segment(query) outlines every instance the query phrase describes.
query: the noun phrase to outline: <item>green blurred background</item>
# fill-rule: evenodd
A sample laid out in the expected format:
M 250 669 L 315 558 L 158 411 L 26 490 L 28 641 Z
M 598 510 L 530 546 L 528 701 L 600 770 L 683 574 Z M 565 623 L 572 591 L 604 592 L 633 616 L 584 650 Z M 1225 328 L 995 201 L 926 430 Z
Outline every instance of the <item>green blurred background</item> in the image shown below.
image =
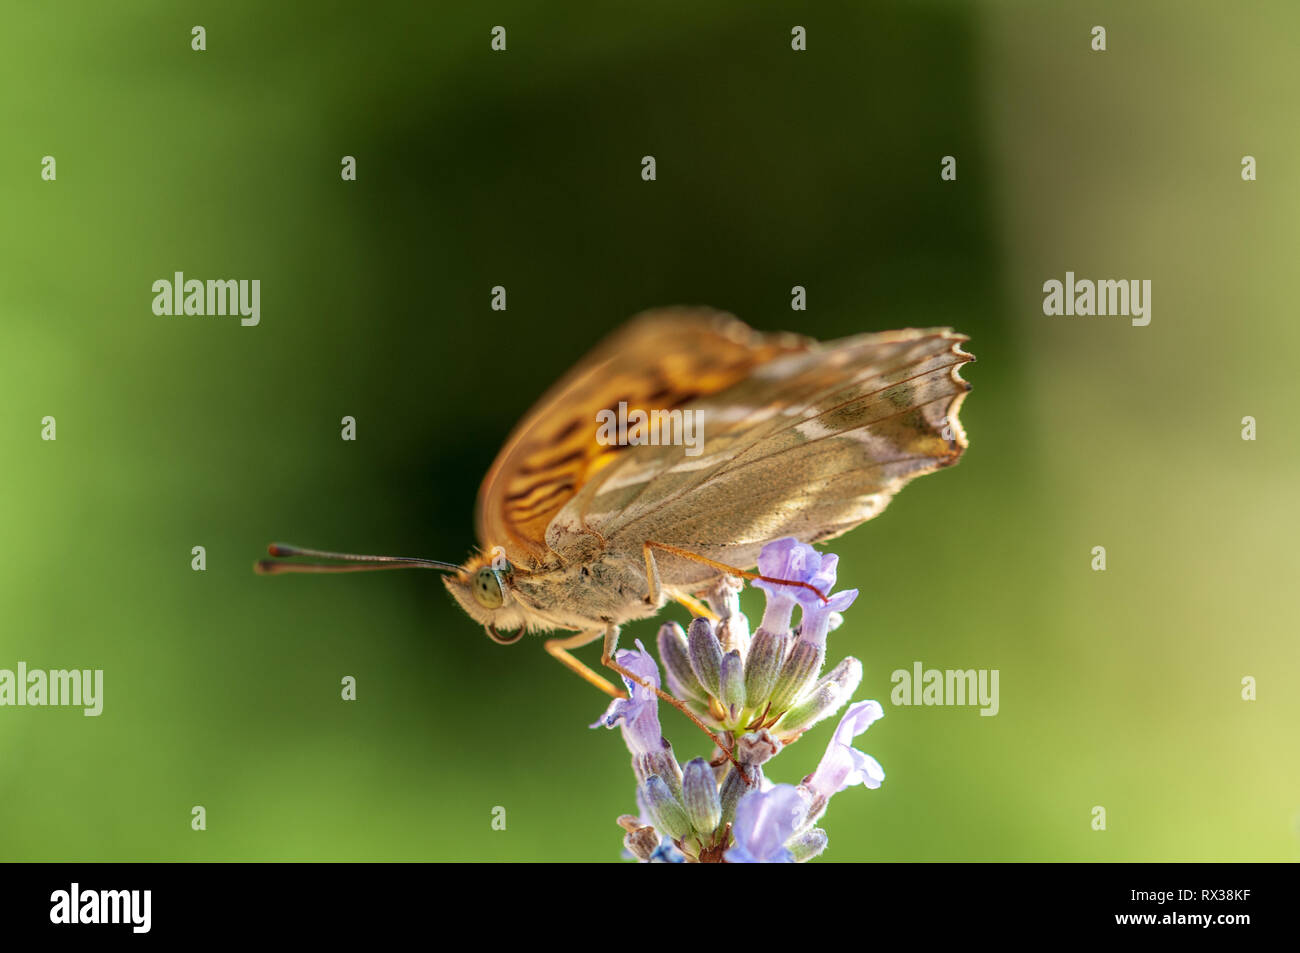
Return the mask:
M 645 307 L 695 302 L 731 310 L 755 326 L 829 338 L 865 330 L 949 324 L 971 335 L 970 450 L 960 467 L 916 482 L 878 519 L 837 542 L 843 584 L 864 590 L 831 648 L 864 660 L 864 688 L 888 713 L 860 742 L 889 772 L 883 789 L 840 794 L 828 813 L 829 860 L 1296 860 L 1300 807 L 1294 542 L 1300 457 L 1293 418 L 1299 143 L 1295 4 L 1081 3 L 702 4 L 658 1 L 626 4 L 9 4 L 0 41 L 0 253 L 2 520 L 0 666 L 104 668 L 104 715 L 86 719 L 78 709 L 0 708 L 0 858 L 9 860 L 292 859 L 615 860 L 633 781 L 618 733 L 586 730 L 606 701 L 546 657 L 538 639 L 499 648 L 455 608 L 432 573 L 260 579 L 250 569 L 268 540 L 460 560 L 473 547 L 473 494 L 503 438 L 537 395 L 606 331 Z M 262 325 L 152 315 L 152 281 L 173 273 L 262 279 Z M 933 668 L 999 668 L 1002 712 L 889 706 L 890 672 L 918 660 Z M 1069 270 L 1092 277 L 1152 279 L 1152 322 L 1043 316 L 1041 283 Z M 774 779 L 795 782 L 817 761 L 832 727 L 825 723 L 774 762 Z M 704 753 L 703 738 L 674 713 L 664 724 L 681 757 Z M 507 286 L 509 311 L 489 310 L 489 288 Z M 808 287 L 808 312 L 789 310 L 792 285 Z M 1258 157 L 1259 182 L 1240 180 L 1242 155 Z M 958 181 L 940 182 L 941 156 L 957 156 Z M 358 418 L 358 442 L 339 440 L 342 415 Z M 357 157 L 358 181 L 339 181 L 341 156 Z M 1107 546 L 1109 571 L 1089 570 L 1092 546 Z M 792 25 L 808 28 L 808 52 L 790 51 Z M 358 701 L 339 700 L 341 676 L 358 678 Z M 208 571 L 191 572 L 191 546 L 207 546 Z M 1108 28 L 1108 52 L 1090 50 L 1092 25 Z M 495 24 L 507 26 L 508 52 L 488 49 Z M 657 157 L 658 181 L 640 180 L 643 154 Z M 1239 439 L 1245 414 L 1259 419 L 1258 441 Z M 57 442 L 39 439 L 44 415 L 58 418 Z M 1090 829 L 1092 806 L 1107 807 L 1108 831 Z M 1258 701 L 1240 700 L 1244 675 L 1258 678 Z M 192 25 L 207 28 L 207 51 L 190 50 Z M 194 804 L 207 808 L 208 830 L 189 829 Z M 45 154 L 57 159 L 57 182 L 39 178 Z M 490 829 L 495 805 L 507 808 L 507 830 Z

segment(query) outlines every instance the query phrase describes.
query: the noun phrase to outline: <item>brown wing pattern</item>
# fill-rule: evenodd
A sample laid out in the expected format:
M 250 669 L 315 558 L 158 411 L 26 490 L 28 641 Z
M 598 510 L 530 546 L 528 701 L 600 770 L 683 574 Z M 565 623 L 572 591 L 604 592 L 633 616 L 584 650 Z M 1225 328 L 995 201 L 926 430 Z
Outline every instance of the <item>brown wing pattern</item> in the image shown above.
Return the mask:
M 534 564 L 546 550 L 546 530 L 555 516 L 593 476 L 629 451 L 649 448 L 604 446 L 597 442 L 597 413 L 626 401 L 629 408 L 671 410 L 728 389 L 746 379 L 756 367 L 784 354 L 797 354 L 813 345 L 808 339 L 786 334 L 761 335 L 726 313 L 703 309 L 670 309 L 642 313 L 601 343 L 538 401 L 511 435 L 480 486 L 478 509 L 478 532 L 482 545 L 503 545 L 509 558 L 518 565 Z
M 678 447 L 633 447 L 593 478 L 555 522 L 556 542 L 564 533 L 599 532 L 612 550 L 638 553 L 644 539 L 669 544 L 745 569 L 753 566 L 762 544 L 789 534 L 810 542 L 835 537 L 879 513 L 899 489 L 913 477 L 955 463 L 967 445 L 956 413 L 969 385 L 959 377 L 959 365 L 974 359 L 959 346 L 968 338 L 944 328 L 864 334 L 775 358 L 724 392 L 697 399 L 688 406 L 703 413 L 704 453 L 691 459 Z M 712 575 L 696 563 L 668 557 L 660 565 L 666 585 L 687 585 Z

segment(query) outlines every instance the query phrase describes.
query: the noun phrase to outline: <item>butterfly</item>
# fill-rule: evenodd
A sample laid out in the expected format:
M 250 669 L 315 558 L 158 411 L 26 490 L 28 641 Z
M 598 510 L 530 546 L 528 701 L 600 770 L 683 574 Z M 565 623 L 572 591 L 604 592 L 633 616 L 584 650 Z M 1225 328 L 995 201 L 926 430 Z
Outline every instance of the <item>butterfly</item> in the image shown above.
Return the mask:
M 333 572 L 394 568 L 438 568 L 452 597 L 497 643 L 512 644 L 526 632 L 573 632 L 544 642 L 548 652 L 591 684 L 618 698 L 615 687 L 571 654 L 572 649 L 603 639 L 602 665 L 635 679 L 613 659 L 621 624 L 655 615 L 670 597 L 704 613 L 695 597 L 708 592 L 724 577 L 764 578 L 751 571 L 764 544 L 789 536 L 810 544 L 832 539 L 879 514 L 908 480 L 956 463 L 968 444 L 957 415 L 969 386 L 958 373 L 973 357 L 961 349 L 967 337 L 944 328 L 863 333 L 823 344 L 796 334 L 756 332 L 731 315 L 707 309 L 676 308 L 643 312 L 599 344 L 542 397 L 510 435 L 480 487 L 476 511 L 480 551 L 463 565 L 409 557 L 364 556 L 273 544 L 260 572 Z M 621 442 L 607 440 L 610 414 L 631 407 L 668 424 L 669 438 L 620 428 Z M 680 438 L 689 419 L 702 437 L 693 448 Z M 659 692 L 711 735 L 686 706 Z

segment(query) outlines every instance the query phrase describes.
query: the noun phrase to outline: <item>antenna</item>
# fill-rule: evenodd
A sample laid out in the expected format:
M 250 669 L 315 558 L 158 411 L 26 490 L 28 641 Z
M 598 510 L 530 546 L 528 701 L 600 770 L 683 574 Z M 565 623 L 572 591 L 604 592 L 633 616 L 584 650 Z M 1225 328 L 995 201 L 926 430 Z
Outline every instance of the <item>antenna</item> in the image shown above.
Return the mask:
M 460 572 L 462 568 L 452 563 L 423 558 L 349 554 L 310 549 L 287 544 L 273 543 L 268 546 L 268 553 L 285 561 L 274 559 L 259 560 L 255 565 L 255 571 L 260 574 L 307 573 L 337 573 L 371 571 L 389 569 L 423 568 L 454 572 Z M 286 561 L 295 557 L 331 560 L 334 562 L 296 562 Z

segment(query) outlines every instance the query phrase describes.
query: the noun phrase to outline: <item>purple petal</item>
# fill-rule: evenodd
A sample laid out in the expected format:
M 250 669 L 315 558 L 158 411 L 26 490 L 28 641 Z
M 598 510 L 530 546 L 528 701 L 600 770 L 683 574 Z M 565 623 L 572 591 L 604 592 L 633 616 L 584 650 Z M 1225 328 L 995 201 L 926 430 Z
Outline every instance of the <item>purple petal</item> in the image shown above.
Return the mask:
M 615 660 L 622 666 L 637 676 L 648 680 L 658 687 L 660 683 L 658 667 L 652 655 L 646 651 L 640 639 L 636 640 L 637 650 L 624 649 L 616 651 Z M 657 697 L 651 690 L 624 677 L 623 680 L 627 686 L 629 694 L 639 693 Z
M 814 604 L 804 604 L 801 620 L 800 639 L 811 644 L 823 644 L 834 614 L 843 612 L 852 605 L 859 593 L 858 589 L 851 589 L 832 594 L 826 603 L 822 603 L 818 599 Z
M 810 582 L 822 567 L 825 558 L 811 546 L 800 542 L 795 537 L 788 537 L 766 544 L 761 550 L 758 559 L 758 570 L 761 575 L 793 582 Z M 769 631 L 777 634 L 789 631 L 793 607 L 821 601 L 815 594 L 803 586 L 794 586 L 760 580 L 751 581 L 753 586 L 764 591 L 768 599 L 761 625 Z
M 754 863 L 793 862 L 793 856 L 785 845 L 807 813 L 808 803 L 793 785 L 774 785 L 769 791 L 752 791 L 741 798 L 737 806 L 732 830 L 736 844 L 726 852 L 725 859 L 732 863 Z
M 762 575 L 791 582 L 810 582 L 817 574 L 823 563 L 823 556 L 811 546 L 800 542 L 791 536 L 768 544 L 761 550 L 758 560 L 758 571 Z M 800 602 L 818 597 L 803 586 L 794 586 L 768 582 L 762 579 L 751 582 L 754 587 L 762 589 L 771 597 L 792 598 Z
M 855 738 L 863 733 L 876 721 L 884 716 L 882 705 L 872 699 L 851 705 L 842 717 L 833 737 L 833 741 L 849 746 Z
M 757 562 L 760 574 L 785 579 L 804 579 L 806 574 L 815 573 L 821 566 L 821 556 L 812 546 L 802 543 L 794 537 L 786 537 L 767 544 L 761 549 Z
M 806 580 L 824 594 L 829 594 L 836 584 L 837 576 L 838 554 L 828 553 L 821 556 L 820 563 L 816 571 Z
M 883 715 L 883 710 L 877 701 L 863 701 L 852 706 L 845 712 L 817 768 L 805 783 L 817 801 L 827 800 L 836 793 L 856 784 L 862 784 L 871 789 L 879 788 L 885 777 L 883 769 L 874 758 L 852 747 L 852 741 Z
M 614 699 L 602 717 L 590 727 L 622 725 L 624 739 L 633 755 L 643 754 L 662 749 L 664 745 L 657 709 L 658 698 L 653 690 L 624 676 L 623 681 L 627 687 L 629 699 Z M 640 678 L 645 678 L 657 687 L 660 683 L 658 669 L 653 657 L 645 650 L 641 641 L 637 639 L 638 650 L 621 650 L 614 655 L 618 663 Z

